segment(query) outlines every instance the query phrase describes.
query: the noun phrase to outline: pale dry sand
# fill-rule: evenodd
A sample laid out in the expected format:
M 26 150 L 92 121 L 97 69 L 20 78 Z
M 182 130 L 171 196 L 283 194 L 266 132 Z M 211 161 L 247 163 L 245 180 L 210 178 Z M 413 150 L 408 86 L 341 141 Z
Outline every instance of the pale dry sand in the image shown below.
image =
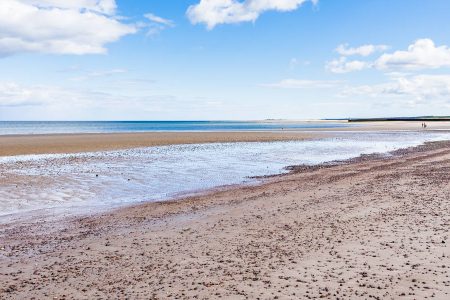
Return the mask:
M 338 123 L 342 125 L 348 125 L 348 127 L 324 128 L 306 128 L 302 130 L 306 132 L 327 131 L 327 132 L 340 131 L 396 131 L 394 130 L 403 131 L 418 131 L 425 130 L 429 131 L 436 130 L 450 130 L 450 121 L 426 121 L 427 128 L 423 129 L 421 125 L 424 121 L 380 121 L 358 122 L 349 122 L 346 120 L 274 120 L 272 121 L 263 121 L 266 122 L 271 122 L 275 123 L 279 122 L 288 123 L 306 123 L 319 125 L 322 124 L 331 123 L 335 124 Z
M 428 128 L 424 129 L 420 125 L 424 122 L 418 121 L 380 121 L 378 122 L 356 122 L 346 123 L 352 126 L 351 127 L 339 128 L 331 128 L 326 131 L 390 131 L 423 131 L 446 130 L 450 130 L 450 122 L 440 121 L 425 122 Z M 317 131 L 322 131 L 325 129 L 309 129 L 308 131 L 312 132 Z
M 317 133 L 294 132 L 272 131 L 270 132 L 163 132 L 129 133 L 93 134 L 61 134 L 39 135 L 9 135 L 0 136 L 0 156 L 6 156 L 32 154 L 65 153 L 70 153 L 113 150 L 125 149 L 141 147 L 158 146 L 177 144 L 192 144 L 226 142 L 257 142 L 280 141 L 299 140 L 308 139 L 319 136 Z
M 96 216 L 52 221 L 38 219 L 0 225 L 0 299 L 196 299 L 305 299 L 316 298 L 339 299 L 450 299 L 450 142 L 440 142 L 406 151 L 400 151 L 392 158 L 365 157 L 346 164 L 297 169 L 288 175 L 271 178 L 260 186 L 234 188 L 177 201 L 139 205 Z

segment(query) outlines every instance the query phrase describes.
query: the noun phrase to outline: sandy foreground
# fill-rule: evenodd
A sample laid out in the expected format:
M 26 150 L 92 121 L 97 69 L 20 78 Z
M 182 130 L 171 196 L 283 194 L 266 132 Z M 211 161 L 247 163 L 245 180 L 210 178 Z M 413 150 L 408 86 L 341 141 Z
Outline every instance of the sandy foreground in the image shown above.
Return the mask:
M 150 299 L 300 299 L 304 298 L 365 299 L 450 299 L 450 142 L 439 142 L 399 152 L 392 158 L 365 157 L 343 164 L 297 169 L 288 175 L 270 178 L 262 185 L 221 190 L 179 201 L 152 203 L 130 207 L 99 215 L 58 220 L 32 220 L 0 225 L 0 299 L 7 299 Z

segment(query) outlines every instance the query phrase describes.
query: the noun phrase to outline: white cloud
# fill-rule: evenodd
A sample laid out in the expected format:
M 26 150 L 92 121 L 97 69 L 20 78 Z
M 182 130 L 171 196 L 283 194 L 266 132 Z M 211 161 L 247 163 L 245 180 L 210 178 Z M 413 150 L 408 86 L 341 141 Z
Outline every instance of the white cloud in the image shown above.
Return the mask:
M 119 74 L 123 74 L 127 72 L 127 70 L 123 69 L 110 69 L 112 70 L 100 71 L 95 71 L 89 72 L 84 75 L 71 78 L 70 79 L 70 80 L 75 81 L 82 81 L 94 78 L 105 77 L 113 76 L 114 75 Z
M 113 15 L 115 12 L 117 7 L 115 1 L 116 0 L 17 0 L 23 3 L 28 4 L 42 8 L 49 8 L 72 9 L 82 9 L 96 12 L 109 15 Z
M 72 88 L 50 85 L 25 85 L 14 82 L 0 82 L 0 107 L 25 107 L 30 106 L 37 107 L 37 106 L 50 108 L 61 107 L 66 108 L 69 118 L 72 107 L 84 107 L 88 109 L 97 106 L 105 106 L 117 103 L 123 105 L 123 103 L 130 104 L 135 98 L 130 91 L 126 94 L 105 92 L 98 88 L 94 90 L 79 88 Z
M 349 87 L 345 88 L 342 94 L 345 96 L 358 95 L 363 95 L 372 97 L 389 96 L 401 96 L 415 99 L 416 100 L 431 100 L 435 101 L 440 99 L 450 103 L 450 75 L 416 75 L 414 76 L 393 78 L 391 81 L 384 83 L 372 85 L 366 85 L 354 87 Z
M 55 101 L 55 99 L 65 99 L 63 98 L 57 98 L 60 97 L 66 97 L 68 94 L 59 89 L 46 86 L 30 86 L 26 87 L 13 82 L 0 82 L 0 107 L 11 106 L 31 106 L 47 104 L 51 103 Z
M 396 51 L 392 53 L 385 53 L 375 60 L 369 61 L 364 61 L 358 60 L 348 61 L 346 56 L 355 55 L 367 56 L 371 54 L 375 51 L 381 51 L 386 46 L 380 45 L 376 46 L 372 45 L 367 45 L 356 48 L 349 48 L 345 45 L 338 46 L 336 50 L 339 54 L 343 55 L 339 59 L 335 59 L 327 63 L 326 68 L 332 72 L 337 73 L 346 73 L 354 71 L 358 71 L 369 68 L 377 69 L 382 71 L 389 72 L 398 70 L 403 71 L 415 71 L 423 69 L 436 69 L 446 67 L 450 67 L 450 48 L 445 45 L 437 47 L 431 39 L 419 39 L 409 46 L 406 51 Z
M 201 0 L 198 4 L 190 6 L 187 11 L 187 16 L 193 24 L 204 23 L 208 29 L 213 29 L 216 25 L 223 24 L 227 24 L 245 22 L 253 22 L 263 13 L 270 10 L 281 11 L 291 11 L 296 9 L 304 3 L 310 1 L 315 4 L 319 1 L 317 0 L 247 0 L 243 1 L 231 0 Z
M 348 60 L 347 56 L 354 56 L 356 55 L 366 57 L 378 52 L 387 50 L 389 46 L 383 45 L 376 45 L 368 44 L 353 48 L 348 46 L 348 44 L 341 44 L 334 50 L 342 56 L 338 58 L 331 61 L 327 62 L 326 67 L 331 72 L 340 74 L 347 73 L 355 71 L 359 71 L 373 67 L 373 62 L 358 60 Z
M 107 109 L 114 104 L 117 109 L 123 109 L 124 103 L 127 106 L 141 104 L 158 98 L 159 96 L 140 95 L 139 92 L 135 93 L 129 91 L 122 93 L 116 91 L 112 92 L 110 87 L 106 92 L 97 88 L 93 90 L 80 88 L 71 88 L 49 85 L 24 85 L 13 82 L 0 82 L 0 107 L 28 107 L 32 106 L 32 109 L 39 107 L 52 109 L 59 108 L 63 108 L 67 115 L 61 117 L 71 118 L 71 110 L 76 107 L 95 111 L 95 107 L 101 107 Z
M 171 27 L 174 26 L 174 22 L 171 20 L 160 17 L 151 13 L 148 13 L 144 15 L 144 16 L 151 21 L 157 23 Z
M 375 66 L 379 69 L 383 70 L 390 69 L 404 69 L 408 70 L 429 69 L 435 69 L 443 67 L 450 67 L 450 48 L 444 45 L 437 47 L 431 39 L 419 39 L 413 44 L 409 46 L 407 51 L 397 51 L 391 54 L 384 54 L 375 62 Z
M 384 45 L 372 45 L 370 44 L 364 45 L 354 48 L 349 47 L 348 44 L 341 44 L 334 50 L 338 53 L 343 56 L 349 56 L 358 55 L 366 57 L 376 52 L 380 52 L 384 51 L 388 49 L 388 46 Z
M 125 35 L 135 33 L 137 29 L 132 25 L 121 23 L 115 15 L 116 5 L 114 0 L 63 0 L 59 1 L 53 0 L 38 1 L 34 0 L 2 0 L 0 4 L 0 55 L 10 55 L 22 52 L 32 52 L 62 54 L 97 54 L 107 52 L 105 45 L 118 40 Z
M 147 89 L 149 81 L 141 82 L 130 89 L 129 84 L 121 81 L 116 86 L 87 88 L 79 87 L 66 87 L 50 85 L 25 85 L 12 82 L 0 82 L 0 118 L 19 120 L 83 120 L 122 119 L 138 120 L 150 118 L 167 118 L 182 119 L 193 113 L 208 116 L 214 113 L 218 116 L 224 113 L 223 103 L 218 99 L 206 97 L 197 97 L 184 93 L 180 96 L 165 93 Z
M 377 50 L 372 47 L 366 47 L 350 48 L 346 45 L 340 45 L 336 50 L 339 54 L 344 55 L 339 58 L 327 63 L 327 69 L 335 73 L 345 73 L 353 71 L 358 71 L 371 68 L 382 71 L 387 78 L 386 82 L 381 83 L 356 86 L 347 86 L 342 89 L 340 96 L 349 97 L 357 95 L 378 99 L 382 103 L 388 103 L 382 99 L 390 99 L 395 98 L 401 105 L 413 107 L 419 104 L 424 105 L 433 105 L 443 107 L 450 107 L 450 74 L 418 74 L 417 71 L 424 69 L 434 69 L 450 67 L 450 48 L 446 46 L 436 46 L 431 39 L 419 39 L 409 46 L 406 51 L 396 51 L 392 53 L 385 53 L 373 60 L 348 60 L 347 56 L 354 55 L 368 56 L 376 51 L 385 51 L 381 46 Z
M 268 87 L 276 88 L 291 89 L 314 88 L 330 88 L 338 86 L 342 82 L 340 81 L 315 80 L 309 80 L 289 79 L 284 79 L 279 82 L 275 83 L 268 84 L 264 84 L 261 86 Z
M 337 59 L 331 61 L 326 64 L 326 68 L 330 71 L 334 73 L 338 73 L 341 74 L 356 71 L 360 71 L 371 67 L 371 64 L 367 62 L 363 61 L 357 60 L 348 61 L 346 57 L 339 57 L 341 58 Z
M 148 19 L 150 22 L 149 24 L 145 24 L 144 27 L 148 27 L 147 36 L 151 36 L 159 34 L 162 31 L 168 28 L 171 28 L 175 26 L 175 22 L 171 20 L 157 16 L 157 15 L 150 13 L 148 13 L 143 16 Z

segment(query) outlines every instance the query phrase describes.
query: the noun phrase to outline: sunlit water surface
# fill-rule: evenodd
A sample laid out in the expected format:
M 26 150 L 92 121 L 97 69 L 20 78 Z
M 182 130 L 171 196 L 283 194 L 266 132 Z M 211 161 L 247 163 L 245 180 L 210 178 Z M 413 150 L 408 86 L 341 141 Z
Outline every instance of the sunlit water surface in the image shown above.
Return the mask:
M 9 214 L 45 208 L 57 208 L 90 210 L 146 201 L 156 201 L 227 185 L 258 182 L 248 177 L 274 174 L 286 172 L 285 167 L 290 165 L 313 164 L 356 157 L 362 154 L 384 153 L 401 148 L 419 145 L 425 142 L 450 139 L 450 134 L 445 132 L 391 132 L 387 133 L 341 133 L 335 137 L 316 140 L 279 142 L 253 143 L 223 143 L 192 145 L 182 145 L 142 148 L 129 150 L 74 154 L 37 155 L 6 157 L 0 157 L 0 215 L 4 216 Z

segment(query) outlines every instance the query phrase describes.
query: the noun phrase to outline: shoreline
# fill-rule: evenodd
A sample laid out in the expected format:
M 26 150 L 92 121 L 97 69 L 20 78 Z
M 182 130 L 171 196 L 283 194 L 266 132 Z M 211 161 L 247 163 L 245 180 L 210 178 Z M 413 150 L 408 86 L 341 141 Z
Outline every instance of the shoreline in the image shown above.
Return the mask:
M 169 206 L 178 204 L 180 202 L 213 197 L 217 194 L 231 192 L 235 190 L 241 190 L 262 188 L 266 185 L 270 185 L 296 175 L 303 175 L 320 170 L 324 170 L 337 167 L 344 166 L 350 167 L 358 164 L 374 162 L 387 162 L 405 158 L 409 155 L 420 155 L 421 153 L 450 148 L 450 140 L 432 141 L 416 146 L 401 148 L 385 153 L 379 153 L 363 154 L 352 158 L 341 160 L 336 160 L 310 165 L 290 165 L 285 167 L 286 173 L 278 173 L 269 175 L 255 176 L 247 177 L 250 179 L 257 179 L 258 181 L 250 183 L 239 183 L 215 187 L 204 190 L 193 191 L 180 194 L 169 198 L 165 200 L 150 201 L 143 201 L 139 203 L 132 203 L 106 210 L 106 211 L 83 216 L 81 217 L 100 217 L 104 215 L 113 215 L 129 209 L 138 209 L 141 207 L 156 205 L 157 206 L 166 204 Z
M 440 142 L 425 142 L 424 145 L 415 146 L 382 153 L 365 154 L 342 160 L 332 160 L 322 163 L 310 165 L 286 165 L 274 174 L 247 176 L 245 181 L 238 183 L 233 183 L 204 188 L 194 189 L 171 194 L 159 199 L 150 199 L 127 203 L 105 204 L 92 204 L 86 208 L 86 206 L 81 204 L 77 206 L 67 205 L 63 205 L 53 208 L 49 207 L 31 208 L 24 210 L 12 211 L 6 214 L 0 216 L 0 224 L 7 224 L 11 220 L 19 222 L 23 219 L 33 219 L 44 218 L 61 213 L 68 217 L 75 216 L 92 215 L 125 208 L 136 205 L 144 205 L 147 203 L 153 203 L 177 201 L 192 197 L 210 194 L 219 191 L 234 189 L 245 186 L 260 186 L 266 180 L 290 175 L 300 171 L 308 171 L 352 163 L 368 159 L 384 159 L 392 154 L 395 156 L 399 153 L 406 153 L 412 149 L 411 151 L 418 151 L 427 145 Z M 297 140 L 317 139 L 324 138 L 333 137 L 333 133 L 327 132 L 321 132 L 321 134 L 308 136 L 302 133 L 291 135 L 287 134 L 277 135 L 274 137 L 273 132 L 257 132 L 258 136 L 251 136 L 251 138 L 262 138 L 268 141 L 254 141 L 257 142 L 267 142 Z M 228 139 L 228 142 L 241 142 L 235 139 L 243 138 L 248 139 L 247 132 L 242 132 L 244 135 L 233 136 L 233 132 L 222 132 L 227 135 L 217 137 L 220 139 Z M 192 136 L 184 133 L 176 137 L 190 140 L 182 140 L 187 144 L 193 142 Z M 97 135 L 85 134 L 73 134 L 77 138 L 82 138 L 85 136 L 95 137 Z M 193 138 L 208 138 L 212 135 L 203 135 L 205 132 Z M 174 142 L 169 139 L 164 140 L 156 139 L 157 143 Z M 129 137 L 129 134 L 120 134 L 120 136 Z M 65 134 L 60 137 L 64 139 L 69 136 Z M 112 139 L 117 138 L 116 134 L 112 134 Z M 52 138 L 56 135 L 44 135 Z M 152 132 L 149 137 L 155 138 Z M 84 150 L 78 153 L 85 153 L 86 150 Z M 111 137 L 110 133 L 105 136 Z M 179 145 L 177 143 L 168 145 Z M 369 133 L 373 131 L 366 130 Z M 252 180 L 247 182 L 247 179 Z
M 0 248 L 0 295 L 6 299 L 37 297 L 77 298 L 144 297 L 185 299 L 195 297 L 273 298 L 356 297 L 395 298 L 404 296 L 416 298 L 431 297 L 444 300 L 450 294 L 449 267 L 443 267 L 450 256 L 448 226 L 450 211 L 449 195 L 450 141 L 441 141 L 395 151 L 391 157 L 364 156 L 338 164 L 295 170 L 290 173 L 268 179 L 256 186 L 242 186 L 171 201 L 134 205 L 95 215 L 45 222 L 41 220 L 12 225 L 0 225 L 0 236 L 3 242 Z
M 27 219 L 32 222 L 38 220 L 45 220 L 50 216 L 62 213 L 65 215 L 61 219 L 84 217 L 93 217 L 112 212 L 129 208 L 155 204 L 174 203 L 200 197 L 204 197 L 218 193 L 248 187 L 258 187 L 262 186 L 271 180 L 275 180 L 294 175 L 299 173 L 308 172 L 334 167 L 368 161 L 375 161 L 395 159 L 411 153 L 419 153 L 441 143 L 450 142 L 450 141 L 436 141 L 426 142 L 421 145 L 403 148 L 384 153 L 378 153 L 364 154 L 344 160 L 334 160 L 311 165 L 288 165 L 282 168 L 288 172 L 281 172 L 267 175 L 255 176 L 249 176 L 248 179 L 256 181 L 230 184 L 204 189 L 182 192 L 172 195 L 160 200 L 143 200 L 139 202 L 113 205 L 92 205 L 92 211 L 80 209 L 72 206 L 49 208 L 32 208 L 29 210 L 14 212 L 4 215 L 0 215 L 0 218 L 14 220 L 14 222 L 19 223 L 25 219 Z M 7 225 L 8 222 L 0 221 L 0 225 Z
M 8 156 L 38 154 L 57 154 L 90 152 L 114 150 L 120 150 L 144 147 L 160 146 L 184 144 L 195 144 L 235 142 L 260 142 L 283 141 L 296 141 L 326 136 L 326 133 L 306 132 L 274 131 L 250 131 L 230 132 L 157 132 L 135 133 L 109 133 L 87 134 L 56 134 L 34 135 L 6 135 L 0 136 L 0 156 Z
M 185 144 L 193 144 L 239 142 L 295 141 L 320 138 L 330 136 L 340 132 L 373 132 L 406 131 L 428 132 L 439 131 L 450 131 L 450 122 L 434 122 L 425 130 L 421 129 L 420 122 L 412 121 L 399 121 L 394 123 L 384 122 L 366 122 L 357 126 L 330 128 L 312 128 L 258 131 L 170 131 L 148 132 L 112 133 L 80 133 L 46 134 L 4 135 L 0 135 L 0 156 L 12 156 L 19 155 L 77 153 L 130 149 L 134 148 Z

